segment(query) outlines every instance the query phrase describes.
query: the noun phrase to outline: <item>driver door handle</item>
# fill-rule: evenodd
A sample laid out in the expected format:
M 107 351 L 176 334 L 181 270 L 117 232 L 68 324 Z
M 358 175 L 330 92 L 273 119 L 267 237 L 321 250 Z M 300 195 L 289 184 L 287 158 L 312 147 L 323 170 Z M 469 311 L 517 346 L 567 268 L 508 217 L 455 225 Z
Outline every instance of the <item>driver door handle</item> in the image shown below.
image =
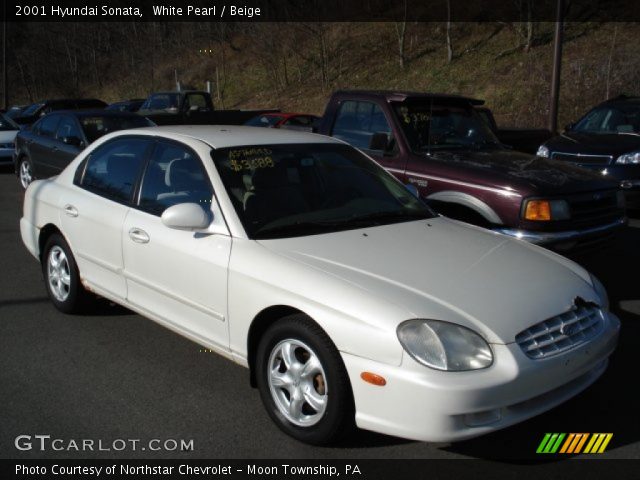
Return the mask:
M 130 237 L 134 242 L 144 244 L 149 242 L 150 238 L 148 234 L 144 231 L 141 229 L 137 228 L 133 228 L 129 230 L 129 235 Z

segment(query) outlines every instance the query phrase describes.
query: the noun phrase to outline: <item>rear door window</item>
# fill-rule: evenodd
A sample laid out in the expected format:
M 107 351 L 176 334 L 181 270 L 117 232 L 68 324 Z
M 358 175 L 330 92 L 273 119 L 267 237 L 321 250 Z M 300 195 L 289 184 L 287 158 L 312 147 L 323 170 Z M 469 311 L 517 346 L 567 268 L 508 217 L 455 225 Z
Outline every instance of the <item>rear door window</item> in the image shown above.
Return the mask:
M 81 175 L 75 175 L 79 180 L 79 185 L 89 191 L 120 203 L 130 203 L 132 195 L 147 154 L 152 144 L 152 140 L 137 138 L 118 138 L 104 144 L 91 153 L 85 165 L 79 167 L 84 169 Z

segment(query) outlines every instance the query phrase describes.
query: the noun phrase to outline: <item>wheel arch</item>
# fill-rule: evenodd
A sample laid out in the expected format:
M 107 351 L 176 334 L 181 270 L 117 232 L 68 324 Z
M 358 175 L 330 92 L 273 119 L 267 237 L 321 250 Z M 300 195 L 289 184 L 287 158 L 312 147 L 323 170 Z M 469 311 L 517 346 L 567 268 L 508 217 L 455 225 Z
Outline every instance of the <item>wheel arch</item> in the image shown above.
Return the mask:
M 258 346 L 260 340 L 269 327 L 282 318 L 295 314 L 302 314 L 307 316 L 313 320 L 308 314 L 297 308 L 287 305 L 273 305 L 262 310 L 255 316 L 250 325 L 247 337 L 247 358 L 250 376 L 250 384 L 253 388 L 257 387 L 255 372 L 255 363 Z
M 43 249 L 48 239 L 54 234 L 58 234 L 62 236 L 66 242 L 66 238 L 61 231 L 54 223 L 49 223 L 41 228 L 40 233 L 38 239 L 38 252 L 41 263 L 42 261 Z
M 468 209 L 479 215 L 488 222 L 495 225 L 501 225 L 504 223 L 500 217 L 493 208 L 483 201 L 467 193 L 455 191 L 440 191 L 425 197 L 429 200 L 445 203 L 454 204 Z

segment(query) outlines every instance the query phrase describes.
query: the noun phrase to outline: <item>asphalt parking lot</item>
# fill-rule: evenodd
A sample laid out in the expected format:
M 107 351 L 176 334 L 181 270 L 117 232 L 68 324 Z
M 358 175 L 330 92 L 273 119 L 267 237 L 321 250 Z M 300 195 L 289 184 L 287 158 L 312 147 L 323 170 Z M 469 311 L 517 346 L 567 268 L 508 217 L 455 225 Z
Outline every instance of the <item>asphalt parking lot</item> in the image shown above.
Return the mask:
M 610 294 L 612 308 L 622 320 L 621 342 L 605 375 L 591 388 L 552 411 L 501 432 L 457 444 L 431 444 L 408 441 L 360 431 L 337 447 L 321 448 L 303 445 L 281 433 L 264 412 L 257 391 L 249 387 L 247 371 L 138 315 L 105 302 L 92 316 L 67 316 L 57 312 L 47 298 L 38 263 L 27 252 L 20 239 L 18 223 L 21 214 L 22 192 L 12 171 L 3 168 L 0 177 L 0 457 L 19 459 L 52 457 L 77 458 L 337 458 L 483 458 L 509 462 L 536 458 L 535 449 L 546 432 L 613 432 L 613 439 L 602 458 L 640 458 L 640 415 L 638 410 L 636 356 L 640 348 L 640 223 L 637 212 L 628 227 L 610 247 L 574 258 L 600 278 Z M 96 451 L 90 452 L 18 451 L 13 444 L 16 436 L 45 434 L 64 439 L 142 439 L 193 439 L 193 452 L 161 451 Z

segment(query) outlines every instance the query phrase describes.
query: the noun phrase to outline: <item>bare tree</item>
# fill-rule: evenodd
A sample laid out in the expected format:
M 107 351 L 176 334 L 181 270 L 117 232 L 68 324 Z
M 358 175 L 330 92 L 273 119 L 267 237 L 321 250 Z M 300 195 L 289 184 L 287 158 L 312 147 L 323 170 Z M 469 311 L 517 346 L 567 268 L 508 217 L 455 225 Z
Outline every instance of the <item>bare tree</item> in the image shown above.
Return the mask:
M 446 32 L 447 62 L 451 63 L 453 59 L 453 49 L 451 35 L 451 0 L 446 0 L 447 11 Z
M 403 5 L 403 18 L 402 22 L 394 22 L 395 29 L 398 41 L 398 48 L 399 64 L 401 68 L 405 68 L 405 43 L 407 22 L 408 4 L 407 0 L 404 0 Z

